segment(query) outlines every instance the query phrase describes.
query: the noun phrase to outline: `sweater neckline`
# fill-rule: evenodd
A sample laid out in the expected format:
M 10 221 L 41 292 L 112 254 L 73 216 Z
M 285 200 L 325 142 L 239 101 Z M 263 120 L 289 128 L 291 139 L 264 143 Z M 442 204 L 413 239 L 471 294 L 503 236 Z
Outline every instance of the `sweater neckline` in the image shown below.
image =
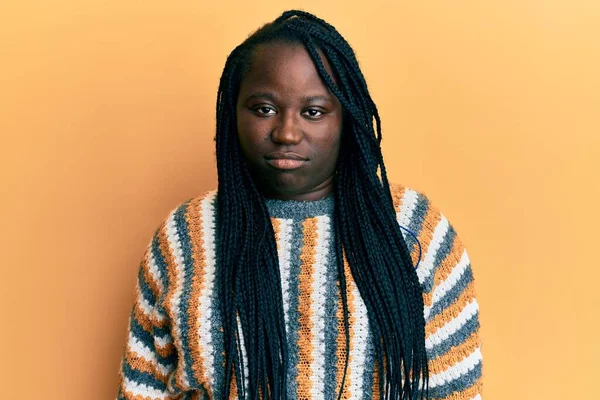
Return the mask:
M 281 200 L 277 199 L 265 199 L 267 208 L 271 217 L 274 218 L 278 218 L 300 220 L 313 217 L 322 216 L 332 216 L 334 209 L 334 196 L 332 195 L 323 199 L 311 201 Z

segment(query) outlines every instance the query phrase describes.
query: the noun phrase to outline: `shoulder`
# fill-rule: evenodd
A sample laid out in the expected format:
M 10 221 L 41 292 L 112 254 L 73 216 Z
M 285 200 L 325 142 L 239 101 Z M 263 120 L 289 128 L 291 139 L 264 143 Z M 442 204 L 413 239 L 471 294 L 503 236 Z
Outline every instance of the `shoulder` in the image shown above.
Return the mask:
M 396 211 L 399 223 L 413 226 L 414 227 L 429 229 L 435 229 L 435 225 L 441 221 L 443 216 L 439 208 L 431 200 L 426 194 L 419 190 L 401 184 L 391 183 L 390 186 L 394 207 Z
M 433 285 L 450 271 L 455 264 L 461 262 L 469 263 L 464 246 L 453 226 L 439 208 L 432 202 L 430 198 L 421 191 L 399 184 L 390 184 L 391 191 L 398 223 L 401 229 L 414 263 L 418 265 L 417 272 L 419 279 L 424 286 L 426 292 L 431 291 Z
M 148 245 L 147 252 L 152 255 L 159 269 L 168 270 L 180 263 L 189 262 L 185 258 L 201 251 L 203 243 L 214 241 L 214 233 L 216 216 L 216 190 L 212 190 L 187 199 L 168 210 L 162 220 L 156 228 Z
M 214 218 L 217 190 L 210 190 L 201 194 L 191 197 L 172 208 L 168 212 L 162 223 L 161 227 L 165 228 L 169 226 L 175 226 L 180 230 L 206 221 L 204 220 Z

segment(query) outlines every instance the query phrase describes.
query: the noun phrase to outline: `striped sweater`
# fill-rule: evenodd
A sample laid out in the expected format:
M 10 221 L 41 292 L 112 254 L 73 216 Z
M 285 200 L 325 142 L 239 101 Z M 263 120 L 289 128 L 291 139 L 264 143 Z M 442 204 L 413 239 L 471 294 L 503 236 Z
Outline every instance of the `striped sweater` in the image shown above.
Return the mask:
M 155 399 L 222 399 L 223 376 L 223 342 L 215 280 L 215 228 L 216 192 L 211 192 L 186 202 L 172 211 L 152 238 L 142 259 L 137 281 L 135 303 L 130 317 L 125 352 L 121 363 L 118 399 L 146 400 Z M 267 200 L 277 243 L 289 354 L 288 399 L 335 399 L 339 389 L 345 362 L 345 336 L 337 276 L 336 255 L 332 244 L 333 196 L 327 199 L 310 202 Z M 469 257 L 450 223 L 423 194 L 399 185 L 393 185 L 392 192 L 398 220 L 417 269 L 425 303 L 426 341 L 430 372 L 429 387 L 430 399 L 452 400 L 481 399 L 482 356 L 479 335 L 478 304 L 474 295 L 474 283 Z M 365 305 L 346 265 L 348 299 L 350 350 L 347 375 L 342 399 L 379 399 L 378 373 L 374 368 L 374 347 Z M 232 394 L 236 395 L 237 390 L 233 382 Z

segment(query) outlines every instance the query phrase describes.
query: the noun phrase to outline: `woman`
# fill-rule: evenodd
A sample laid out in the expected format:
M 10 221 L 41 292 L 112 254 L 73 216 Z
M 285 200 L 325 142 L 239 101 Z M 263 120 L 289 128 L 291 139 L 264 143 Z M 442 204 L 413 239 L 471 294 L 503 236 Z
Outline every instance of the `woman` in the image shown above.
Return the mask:
M 155 234 L 143 258 L 122 368 L 118 399 L 364 399 L 480 399 L 481 371 L 478 313 L 469 258 L 451 226 L 425 196 L 401 185 L 389 186 L 380 148 L 381 137 L 379 116 L 351 47 L 332 26 L 306 12 L 288 11 L 253 34 L 229 54 L 218 90 L 216 142 L 219 190 L 190 200 L 173 211 Z

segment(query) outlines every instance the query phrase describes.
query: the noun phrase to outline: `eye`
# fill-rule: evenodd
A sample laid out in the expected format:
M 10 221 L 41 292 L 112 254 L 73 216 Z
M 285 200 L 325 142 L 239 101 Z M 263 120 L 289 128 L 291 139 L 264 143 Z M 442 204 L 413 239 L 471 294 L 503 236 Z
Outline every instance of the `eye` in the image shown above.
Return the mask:
M 324 113 L 321 111 L 317 109 L 308 109 L 303 113 L 306 115 L 311 118 L 316 118 L 321 117 Z
M 262 116 L 274 115 L 276 112 L 274 108 L 269 106 L 259 106 L 253 108 L 253 111 Z

